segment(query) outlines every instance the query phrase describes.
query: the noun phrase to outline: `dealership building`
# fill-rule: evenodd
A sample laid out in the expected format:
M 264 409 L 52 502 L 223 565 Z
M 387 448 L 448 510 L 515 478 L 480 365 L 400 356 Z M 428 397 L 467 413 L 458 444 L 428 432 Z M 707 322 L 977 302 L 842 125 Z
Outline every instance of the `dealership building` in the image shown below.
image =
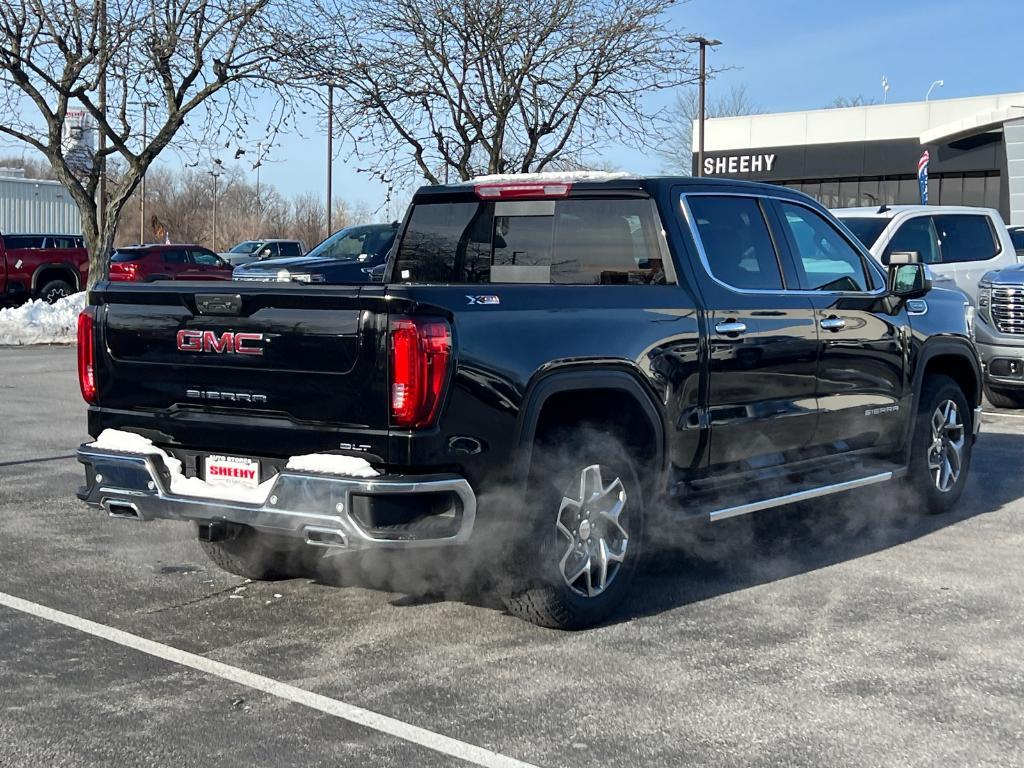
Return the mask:
M 1024 92 L 989 96 L 711 119 L 706 120 L 704 176 L 748 179 L 785 185 L 805 192 L 831 208 L 921 203 L 917 175 L 919 161 L 926 149 L 929 155 L 928 199 L 930 204 L 987 206 L 999 210 L 1007 223 L 1024 224 Z M 693 163 L 697 173 L 699 128 L 695 123 Z

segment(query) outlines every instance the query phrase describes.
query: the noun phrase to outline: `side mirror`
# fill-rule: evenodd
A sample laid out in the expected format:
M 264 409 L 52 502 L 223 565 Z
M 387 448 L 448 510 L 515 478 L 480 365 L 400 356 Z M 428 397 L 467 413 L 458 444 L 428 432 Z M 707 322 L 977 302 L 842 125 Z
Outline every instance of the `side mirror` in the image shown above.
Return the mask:
M 932 289 L 933 283 L 927 265 L 919 263 L 911 263 L 897 264 L 894 259 L 890 264 L 888 275 L 888 288 L 891 295 L 901 299 L 908 300 L 922 297 Z

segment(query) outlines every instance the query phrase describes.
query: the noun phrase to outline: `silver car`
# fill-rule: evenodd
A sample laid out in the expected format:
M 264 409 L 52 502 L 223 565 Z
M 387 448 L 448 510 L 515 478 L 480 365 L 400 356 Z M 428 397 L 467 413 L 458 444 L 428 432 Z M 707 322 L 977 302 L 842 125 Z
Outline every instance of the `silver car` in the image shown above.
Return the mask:
M 243 241 L 235 245 L 227 252 L 219 254 L 222 258 L 233 266 L 237 266 L 258 260 L 277 258 L 297 258 L 303 256 L 307 250 L 303 241 L 286 239 L 269 239 L 249 240 Z

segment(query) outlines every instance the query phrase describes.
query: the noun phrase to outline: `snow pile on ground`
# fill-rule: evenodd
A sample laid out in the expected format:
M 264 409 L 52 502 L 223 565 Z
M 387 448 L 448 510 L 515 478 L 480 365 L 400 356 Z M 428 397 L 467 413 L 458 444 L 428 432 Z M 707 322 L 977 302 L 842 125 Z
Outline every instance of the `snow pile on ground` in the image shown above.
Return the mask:
M 76 342 L 77 332 L 77 320 L 86 303 L 86 292 L 80 292 L 59 300 L 53 304 L 49 304 L 42 300 L 34 300 L 18 307 L 0 309 L 0 345 L 60 344 Z

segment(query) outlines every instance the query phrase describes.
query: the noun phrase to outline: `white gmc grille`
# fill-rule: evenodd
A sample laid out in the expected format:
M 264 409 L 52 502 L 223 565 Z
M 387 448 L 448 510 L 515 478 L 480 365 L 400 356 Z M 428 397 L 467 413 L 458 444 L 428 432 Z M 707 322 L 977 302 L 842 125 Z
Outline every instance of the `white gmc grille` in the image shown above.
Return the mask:
M 1001 333 L 1024 334 L 1024 286 L 993 286 L 992 291 L 991 313 L 993 322 Z

